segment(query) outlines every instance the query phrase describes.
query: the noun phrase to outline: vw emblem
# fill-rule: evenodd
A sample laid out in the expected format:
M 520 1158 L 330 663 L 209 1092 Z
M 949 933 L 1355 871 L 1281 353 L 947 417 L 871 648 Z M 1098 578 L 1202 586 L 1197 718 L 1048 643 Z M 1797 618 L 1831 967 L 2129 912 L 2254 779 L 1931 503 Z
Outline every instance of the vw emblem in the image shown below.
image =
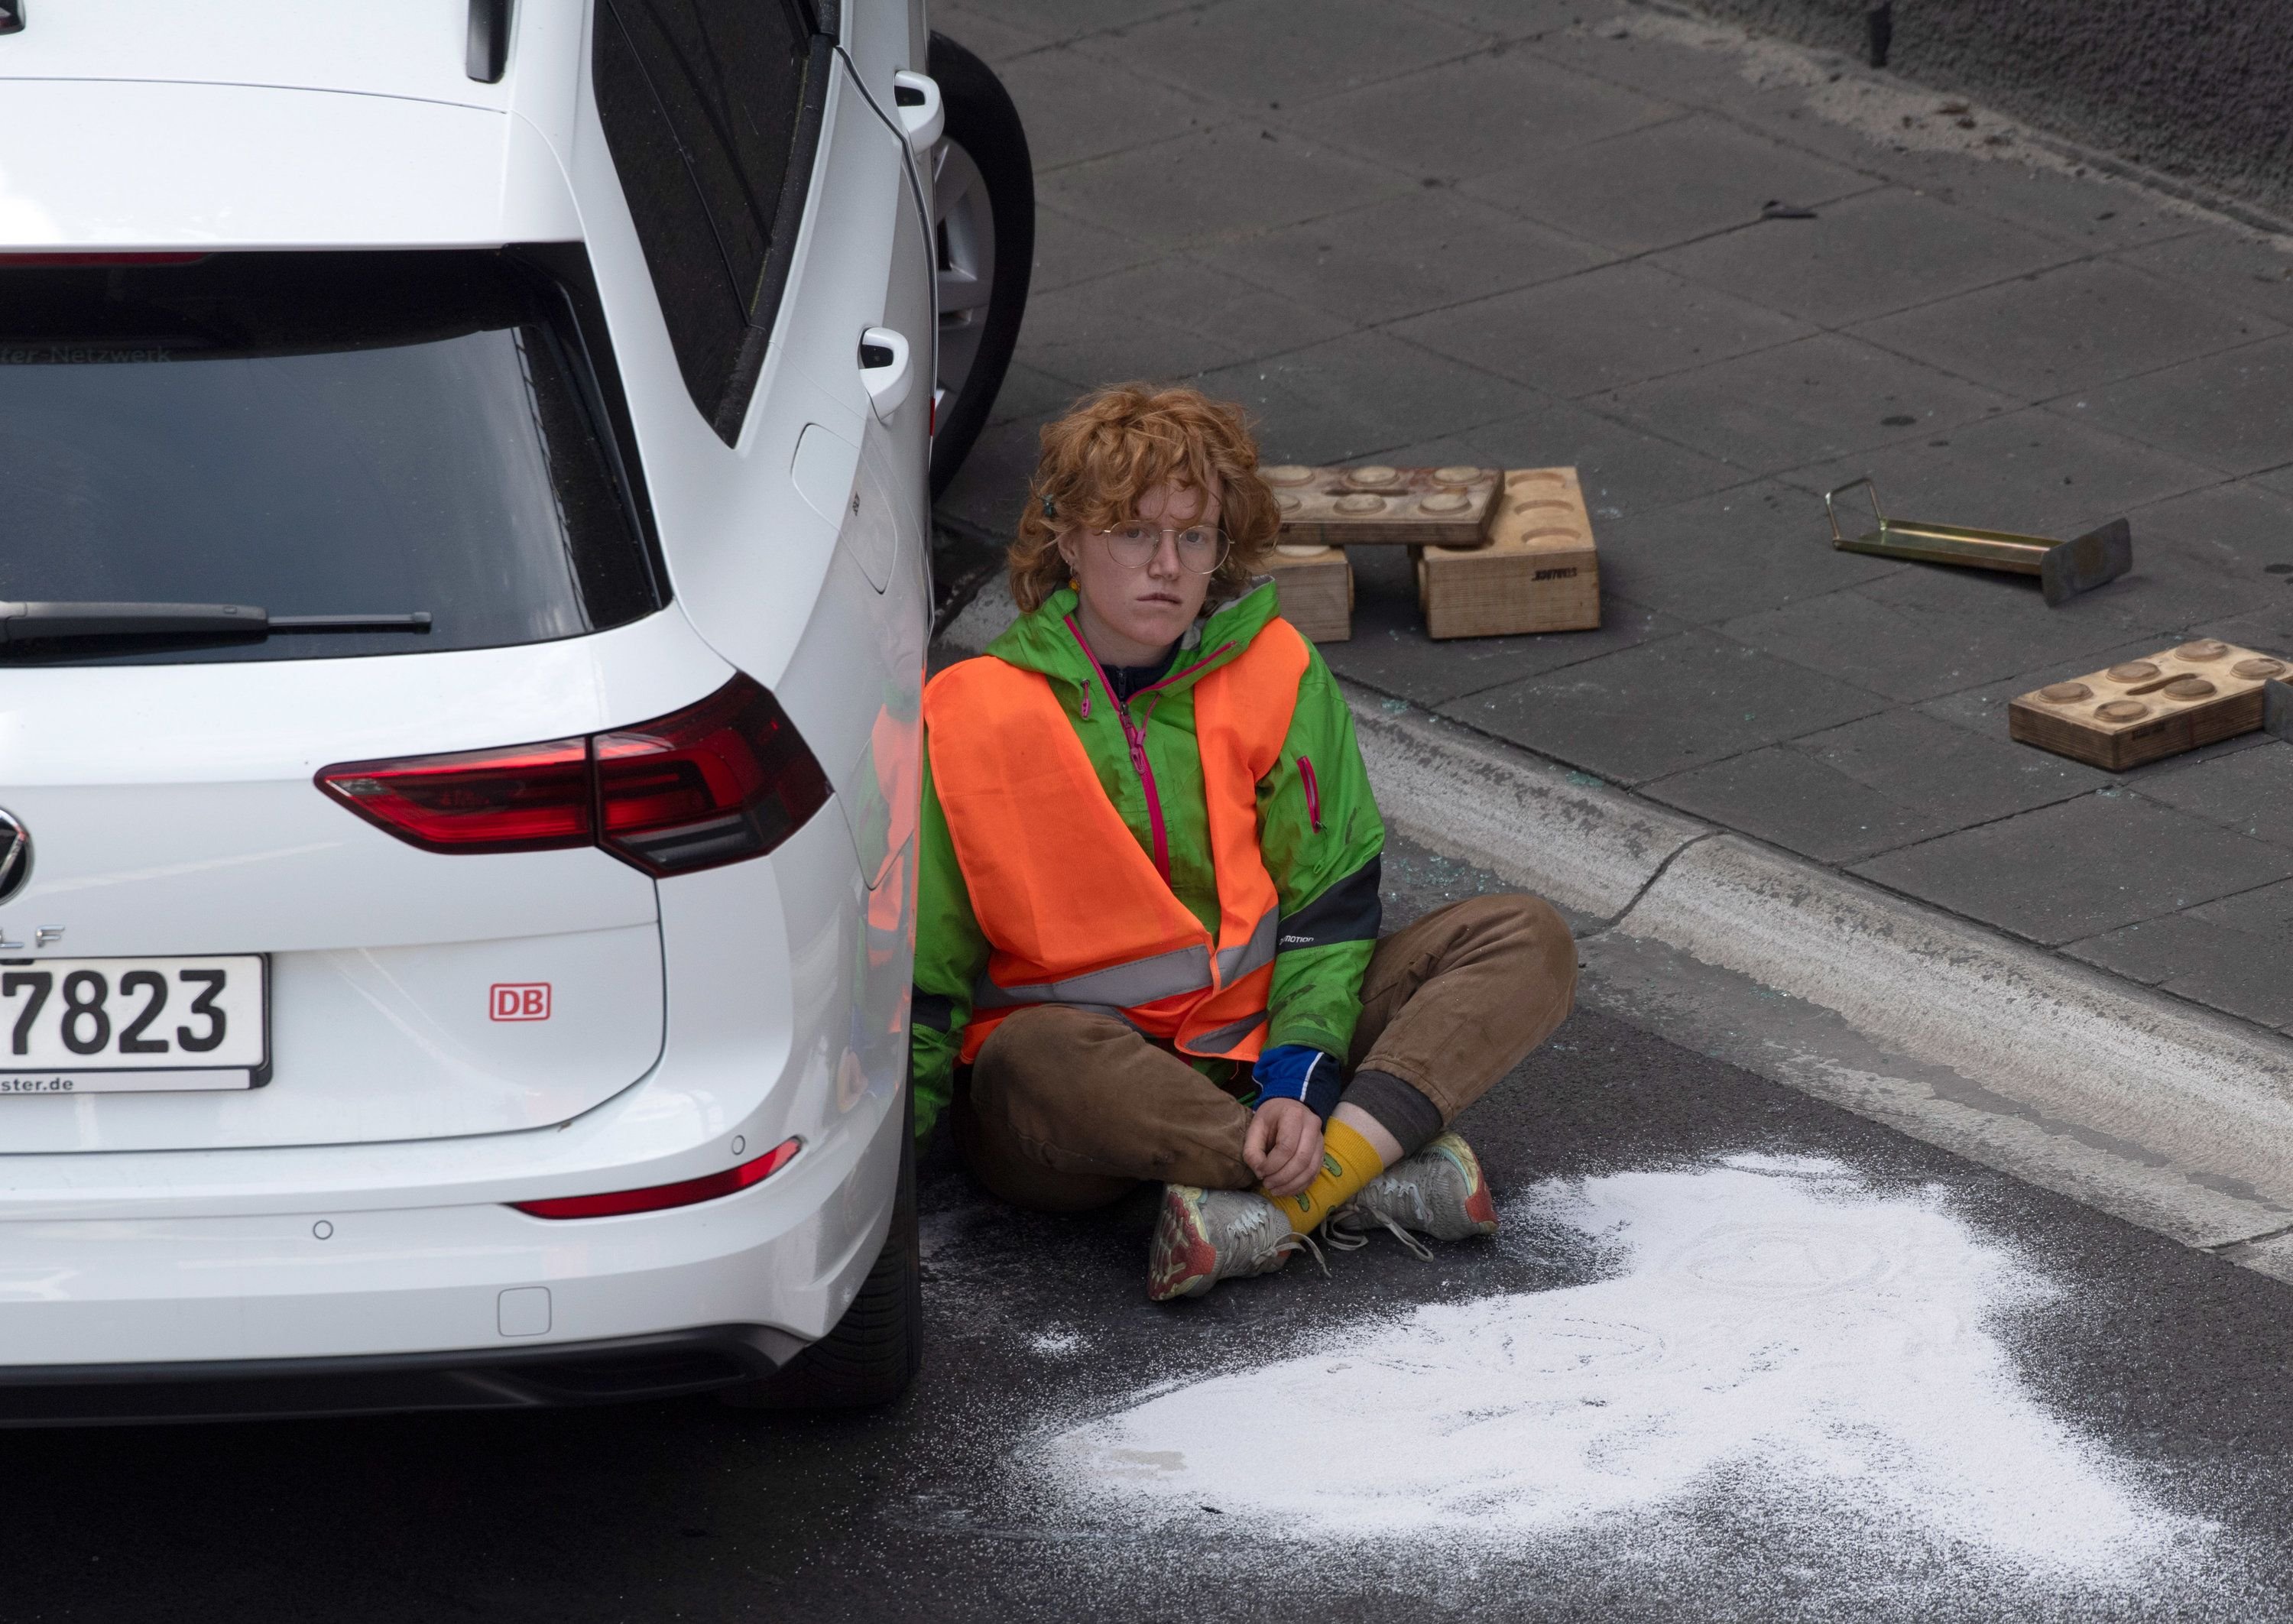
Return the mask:
M 18 819 L 4 811 L 0 811 L 0 901 L 4 901 L 20 892 L 29 878 L 32 868 L 32 851 L 28 833 Z

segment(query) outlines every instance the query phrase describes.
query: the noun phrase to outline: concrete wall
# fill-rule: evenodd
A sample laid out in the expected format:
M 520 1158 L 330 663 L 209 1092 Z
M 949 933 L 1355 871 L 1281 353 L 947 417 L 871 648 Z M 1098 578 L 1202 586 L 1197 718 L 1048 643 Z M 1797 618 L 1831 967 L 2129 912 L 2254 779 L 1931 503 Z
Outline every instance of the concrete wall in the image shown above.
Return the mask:
M 2251 201 L 2275 214 L 2293 213 L 2293 0 L 1893 0 L 1891 69 L 1924 84 L 1968 95 L 2101 149 Z M 1695 0 L 1699 8 L 1768 33 L 1862 54 L 1872 0 Z

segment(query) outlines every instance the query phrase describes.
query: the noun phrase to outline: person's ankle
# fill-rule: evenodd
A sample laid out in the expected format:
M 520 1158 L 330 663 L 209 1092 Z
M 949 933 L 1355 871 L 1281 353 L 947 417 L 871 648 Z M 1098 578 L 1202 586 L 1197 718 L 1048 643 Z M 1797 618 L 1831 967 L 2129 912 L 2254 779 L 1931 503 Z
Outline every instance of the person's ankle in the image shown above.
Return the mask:
M 1332 1122 L 1342 1122 L 1357 1133 L 1377 1152 L 1381 1168 L 1389 1168 L 1404 1157 L 1406 1151 L 1395 1135 L 1375 1117 L 1357 1104 L 1341 1102 L 1332 1113 Z

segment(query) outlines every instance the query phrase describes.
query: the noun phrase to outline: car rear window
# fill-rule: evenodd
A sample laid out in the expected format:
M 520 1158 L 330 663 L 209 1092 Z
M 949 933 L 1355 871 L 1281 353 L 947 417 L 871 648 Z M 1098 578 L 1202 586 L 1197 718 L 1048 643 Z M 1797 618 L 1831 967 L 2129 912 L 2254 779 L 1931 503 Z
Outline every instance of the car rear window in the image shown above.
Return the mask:
M 504 646 L 572 636 L 628 622 L 660 607 L 667 595 L 608 363 L 590 365 L 603 335 L 580 318 L 581 295 L 515 251 L 387 253 L 231 253 L 185 262 L 0 260 L 0 601 L 253 604 L 275 616 L 430 615 L 428 630 L 47 642 L 0 646 L 0 660 L 85 663 L 303 658 Z

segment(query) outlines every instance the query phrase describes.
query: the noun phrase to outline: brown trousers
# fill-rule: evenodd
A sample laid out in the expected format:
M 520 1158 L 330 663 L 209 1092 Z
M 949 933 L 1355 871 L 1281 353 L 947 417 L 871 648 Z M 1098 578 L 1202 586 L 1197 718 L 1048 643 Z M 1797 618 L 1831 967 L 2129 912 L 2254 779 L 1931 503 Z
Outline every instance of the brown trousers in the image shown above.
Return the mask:
M 954 1135 L 960 1157 L 992 1193 L 1018 1205 L 1046 1211 L 1081 1211 L 1111 1203 L 1144 1180 L 1239 1190 L 1257 1183 L 1241 1154 L 1252 1111 L 1172 1053 L 1113 1016 L 1047 1005 L 1011 1015 L 985 1040 L 953 1105 Z M 1365 976 L 1349 1070 L 1373 1069 L 1400 1079 L 1433 1101 L 1446 1123 L 1487 1090 L 1560 1025 L 1571 1008 L 1577 966 L 1569 929 L 1548 903 L 1527 895 L 1483 895 L 1446 907 L 1378 942 Z

